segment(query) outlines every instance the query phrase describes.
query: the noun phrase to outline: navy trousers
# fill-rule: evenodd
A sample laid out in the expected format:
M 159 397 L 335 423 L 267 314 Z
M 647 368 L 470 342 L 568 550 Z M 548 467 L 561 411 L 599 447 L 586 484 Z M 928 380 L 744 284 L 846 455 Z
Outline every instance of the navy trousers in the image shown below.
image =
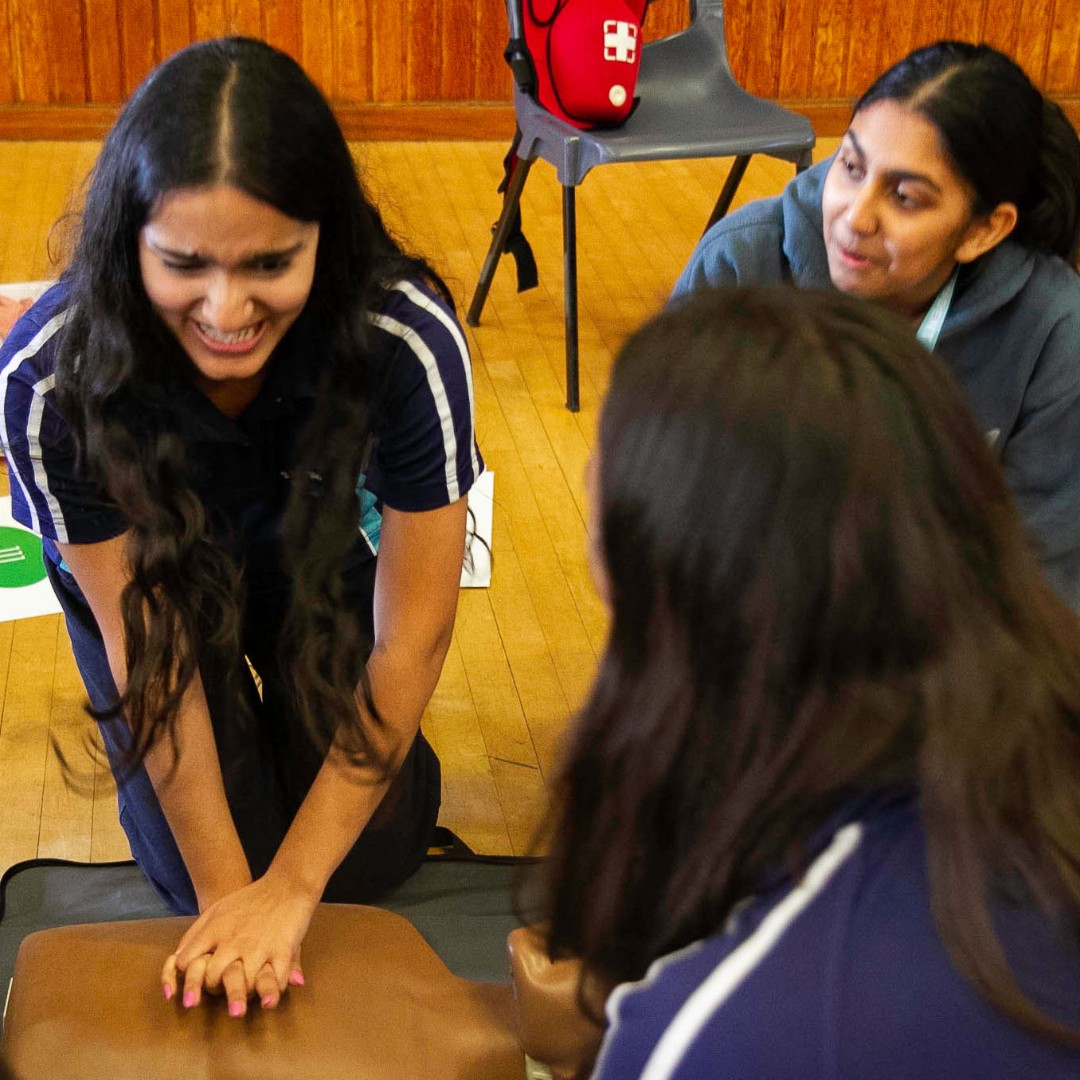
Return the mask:
M 293 709 L 276 662 L 276 639 L 287 601 L 287 587 L 282 583 L 274 587 L 249 590 L 244 613 L 243 650 L 262 681 L 261 696 L 246 664 L 239 678 L 244 693 L 248 694 L 255 724 L 236 725 L 235 702 L 224 699 L 219 680 L 203 677 L 229 807 L 254 878 L 265 872 L 323 761 Z M 422 735 L 418 735 L 400 770 L 371 821 L 329 881 L 323 899 L 333 902 L 370 903 L 418 869 L 430 844 L 440 804 L 440 769 L 438 759 Z M 125 720 L 117 716 L 98 723 L 117 785 L 120 820 L 137 863 L 163 899 L 180 915 L 199 911 L 193 886 L 145 768 L 123 769 L 121 754 L 129 733 Z M 100 713 L 115 707 L 118 696 L 96 620 L 71 573 L 45 557 L 49 578 L 63 609 L 77 664 L 93 708 Z M 370 628 L 375 566 L 374 559 L 346 575 L 348 599 Z

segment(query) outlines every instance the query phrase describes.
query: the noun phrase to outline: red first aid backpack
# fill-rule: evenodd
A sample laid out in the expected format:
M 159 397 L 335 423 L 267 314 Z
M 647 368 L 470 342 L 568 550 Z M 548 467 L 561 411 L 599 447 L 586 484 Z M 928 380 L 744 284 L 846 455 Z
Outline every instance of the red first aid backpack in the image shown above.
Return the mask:
M 649 0 L 522 0 L 525 44 L 535 73 L 535 95 L 541 106 L 576 127 L 585 128 L 622 123 L 632 111 L 641 55 L 641 26 Z
M 514 5 L 509 6 L 511 37 L 504 54 L 519 89 L 533 97 L 550 112 L 579 128 L 617 125 L 631 114 L 641 58 L 641 26 L 650 0 L 521 0 L 521 25 Z M 521 209 L 516 205 L 501 249 L 515 259 L 519 292 L 536 287 L 539 277 L 532 249 L 522 230 Z M 504 177 L 497 190 L 506 196 L 516 170 L 522 165 L 517 154 L 522 135 L 518 128 L 504 162 Z

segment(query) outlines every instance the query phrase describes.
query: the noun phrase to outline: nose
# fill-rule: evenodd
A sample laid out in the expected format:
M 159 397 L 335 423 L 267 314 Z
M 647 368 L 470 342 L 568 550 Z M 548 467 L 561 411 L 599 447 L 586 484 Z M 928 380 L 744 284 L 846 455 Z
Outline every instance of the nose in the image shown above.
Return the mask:
M 212 275 L 202 300 L 201 311 L 203 320 L 218 330 L 225 332 L 242 329 L 250 322 L 254 309 L 254 302 L 240 277 L 224 269 Z
M 853 192 L 844 215 L 845 222 L 852 233 L 860 235 L 872 235 L 876 230 L 878 221 L 877 206 L 877 197 L 869 184 L 860 187 Z

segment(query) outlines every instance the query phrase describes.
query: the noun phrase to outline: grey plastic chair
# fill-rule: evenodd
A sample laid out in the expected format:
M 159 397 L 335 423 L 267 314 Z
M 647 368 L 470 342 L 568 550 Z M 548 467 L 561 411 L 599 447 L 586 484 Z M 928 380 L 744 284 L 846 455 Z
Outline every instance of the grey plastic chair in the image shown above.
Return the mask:
M 734 80 L 727 57 L 722 0 L 690 0 L 691 25 L 685 30 L 644 46 L 635 96 L 641 101 L 624 125 L 614 129 L 582 131 L 556 118 L 529 95 L 531 69 L 523 45 L 522 0 L 506 0 L 511 42 L 505 53 L 515 76 L 514 106 L 521 137 L 519 156 L 466 319 L 469 325 L 477 326 L 497 265 L 505 249 L 531 165 L 539 158 L 553 164 L 563 190 L 564 294 L 567 406 L 572 412 L 579 409 L 575 190 L 592 168 L 606 163 L 732 156 L 736 157 L 706 228 L 727 212 L 752 155 L 757 152 L 794 163 L 798 172 L 810 165 L 815 136 L 808 119 L 747 93 Z

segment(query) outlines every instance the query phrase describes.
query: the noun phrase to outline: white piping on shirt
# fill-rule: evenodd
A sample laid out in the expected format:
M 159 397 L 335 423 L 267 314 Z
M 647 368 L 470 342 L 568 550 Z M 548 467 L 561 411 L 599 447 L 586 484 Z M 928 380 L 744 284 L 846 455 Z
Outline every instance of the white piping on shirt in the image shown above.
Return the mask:
M 68 535 L 61 505 L 52 492 L 40 449 L 40 436 L 45 406 L 44 395 L 54 389 L 56 380 L 55 372 L 36 382 L 33 387 L 34 395 L 28 415 L 27 430 L 35 432 L 31 447 L 37 447 L 37 453 L 31 453 L 35 483 L 45 498 L 58 543 L 67 543 Z M 27 500 L 34 526 L 39 525 L 33 504 Z M 40 531 L 32 526 L 34 532 Z
M 402 339 L 411 349 L 424 367 L 429 385 L 440 421 L 446 458 L 446 479 L 448 499 L 450 503 L 456 502 L 460 496 L 457 472 L 457 446 L 452 415 L 444 382 L 438 369 L 436 358 L 427 344 L 416 330 L 398 320 L 382 314 L 372 316 L 372 322 L 387 332 Z
M 640 1080 L 670 1080 L 698 1036 L 714 1014 L 764 959 L 798 917 L 824 889 L 834 874 L 856 850 L 862 838 L 862 825 L 857 822 L 848 825 L 838 831 L 829 846 L 812 864 L 802 879 L 765 917 L 758 928 L 723 960 L 683 1003 L 656 1044 L 641 1074 Z M 650 970 L 650 978 L 654 980 L 660 971 Z M 609 1032 L 607 1042 L 614 1036 L 614 1026 Z
M 414 303 L 435 317 L 447 330 L 451 335 L 460 352 L 466 379 L 471 427 L 475 430 L 475 417 L 474 392 L 470 353 L 458 323 L 440 306 L 408 280 L 401 280 L 392 287 L 407 297 Z M 470 448 L 470 460 L 474 479 L 479 476 L 480 469 L 475 440 Z
M 33 388 L 36 398 L 31 407 L 26 434 L 30 445 L 30 455 L 34 463 L 34 480 L 50 507 L 58 542 L 65 543 L 67 539 L 66 527 L 59 504 L 49 489 L 47 476 L 42 463 L 40 447 L 40 428 L 45 404 L 40 396 L 53 388 L 56 376 L 50 375 L 36 384 Z M 24 347 L 15 353 L 0 373 L 0 440 L 5 445 L 10 446 L 6 417 L 7 390 L 10 377 L 23 361 L 35 355 L 69 320 L 73 313 L 73 308 L 69 308 L 50 319 Z M 29 528 L 36 533 L 41 534 L 41 525 L 33 498 L 17 469 L 12 466 L 8 474 L 20 487 L 31 517 Z

